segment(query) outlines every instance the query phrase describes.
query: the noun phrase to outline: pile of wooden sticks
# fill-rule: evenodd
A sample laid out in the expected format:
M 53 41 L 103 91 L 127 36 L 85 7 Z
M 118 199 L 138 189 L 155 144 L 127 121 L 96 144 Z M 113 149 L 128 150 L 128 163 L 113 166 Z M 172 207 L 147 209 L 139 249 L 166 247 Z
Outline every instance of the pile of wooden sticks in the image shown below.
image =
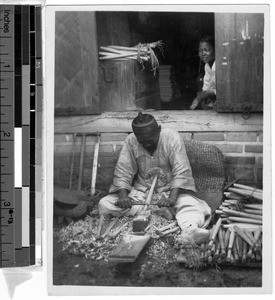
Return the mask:
M 223 202 L 215 212 L 218 217 L 217 223 L 213 225 L 210 243 L 201 245 L 202 252 L 201 258 L 209 263 L 215 262 L 220 263 L 239 263 L 260 262 L 262 259 L 262 238 L 263 206 L 261 202 L 263 199 L 263 191 L 249 186 L 238 184 L 234 184 L 234 186 L 229 188 L 227 192 L 224 193 L 225 199 Z
M 220 207 L 216 210 L 216 214 L 220 216 L 223 224 L 242 223 L 244 223 L 250 225 L 256 224 L 257 225 L 262 225 L 262 204 L 243 204 L 242 206 L 242 210 L 237 210 L 236 207 L 238 207 L 238 201 L 236 200 L 224 200 L 224 201 Z
M 201 259 L 205 260 L 209 263 L 225 263 L 223 262 L 232 263 L 241 263 L 258 262 L 262 260 L 262 226 L 255 225 L 251 227 L 240 225 L 240 226 L 232 224 L 229 226 L 220 225 L 222 221 L 220 217 L 217 222 L 213 227 L 213 230 L 209 244 L 202 244 L 201 246 L 202 250 Z
M 234 197 L 238 200 L 239 199 L 243 199 L 244 197 L 249 198 L 253 198 L 262 201 L 263 199 L 263 191 L 260 189 L 259 189 L 249 186 L 241 184 L 234 183 L 233 186 L 228 188 L 229 196 L 231 195 L 231 198 Z
M 262 225 L 263 216 L 262 215 L 263 210 L 263 206 L 261 202 L 262 200 L 262 190 L 256 189 L 245 185 L 235 184 L 234 183 L 234 187 L 228 189 L 228 192 L 224 193 L 226 199 L 223 202 L 215 212 L 221 219 L 223 224 L 244 223 L 248 225 Z M 258 203 L 255 203 L 257 199 Z M 256 199 L 255 201 L 252 200 Z

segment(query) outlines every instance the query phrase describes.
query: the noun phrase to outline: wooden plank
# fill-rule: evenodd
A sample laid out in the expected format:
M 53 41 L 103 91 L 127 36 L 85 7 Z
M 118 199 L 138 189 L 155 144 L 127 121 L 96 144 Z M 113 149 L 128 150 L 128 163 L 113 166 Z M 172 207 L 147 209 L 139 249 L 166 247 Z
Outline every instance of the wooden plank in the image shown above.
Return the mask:
M 99 61 L 99 87 L 101 103 L 101 108 L 102 112 L 107 111 L 121 111 L 124 109 L 135 109 L 134 83 L 132 79 L 134 72 L 134 65 L 138 62 L 131 60 L 127 60 L 123 61 Z M 131 38 L 127 16 L 120 12 L 97 12 L 96 19 L 97 17 L 97 38 L 99 46 L 115 45 L 130 46 Z
M 135 261 L 137 257 L 150 239 L 152 237 L 149 235 L 144 236 L 132 235 L 128 235 L 124 237 L 123 237 L 122 241 L 119 244 L 110 255 L 108 260 L 111 262 L 131 262 Z
M 96 35 L 95 12 L 65 12 L 57 12 L 56 17 L 55 57 L 55 116 L 62 115 L 98 114 L 100 111 L 100 107 L 98 87 L 98 53 Z
M 248 120 L 242 119 L 242 114 L 236 113 L 221 114 L 214 111 L 192 111 L 192 113 L 189 111 L 154 111 L 152 112 L 148 112 L 154 115 L 159 124 L 163 127 L 167 127 L 181 132 L 210 131 L 238 132 L 239 131 L 263 131 L 263 113 L 253 113 Z M 60 117 L 55 117 L 55 133 L 94 132 L 109 132 L 113 133 L 124 132 L 132 132 L 131 124 L 132 120 L 137 116 L 137 111 L 131 111 L 127 112 L 106 112 L 99 115 L 82 116 Z
M 82 80 L 78 80 L 82 77 L 81 60 L 77 59 L 80 55 L 80 48 L 75 45 L 79 45 L 79 30 L 77 20 L 77 12 L 56 12 L 56 19 L 55 42 L 55 97 L 54 101 L 55 107 L 55 115 L 64 115 L 73 113 L 77 105 L 73 99 L 78 98 L 78 103 L 82 103 Z
M 217 99 L 214 107 L 219 111 L 237 111 L 247 113 L 255 111 L 263 111 L 263 58 L 264 36 L 264 13 L 215 13 L 216 73 Z
M 85 107 L 90 107 L 93 114 L 100 113 L 99 87 L 98 84 L 98 48 L 96 34 L 96 27 L 95 12 L 85 12 L 87 13 L 78 14 L 79 25 L 80 39 L 81 56 L 82 62 L 82 68 L 84 71 L 83 77 L 84 93 L 84 99 Z

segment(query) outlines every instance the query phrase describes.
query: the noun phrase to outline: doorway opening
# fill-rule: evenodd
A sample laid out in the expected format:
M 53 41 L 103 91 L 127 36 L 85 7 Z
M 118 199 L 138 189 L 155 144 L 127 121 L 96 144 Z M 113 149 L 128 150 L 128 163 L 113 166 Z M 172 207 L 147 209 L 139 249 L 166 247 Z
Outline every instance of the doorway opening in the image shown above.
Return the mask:
M 158 50 L 157 55 L 159 62 L 159 80 L 161 100 L 161 109 L 166 110 L 188 110 L 197 93 L 202 87 L 202 80 L 204 73 L 204 64 L 199 60 L 198 51 L 199 41 L 202 36 L 207 35 L 214 36 L 214 13 L 173 12 L 128 12 L 128 18 L 132 41 L 142 41 L 142 43 L 148 43 L 160 40 L 163 42 L 163 47 L 164 55 Z

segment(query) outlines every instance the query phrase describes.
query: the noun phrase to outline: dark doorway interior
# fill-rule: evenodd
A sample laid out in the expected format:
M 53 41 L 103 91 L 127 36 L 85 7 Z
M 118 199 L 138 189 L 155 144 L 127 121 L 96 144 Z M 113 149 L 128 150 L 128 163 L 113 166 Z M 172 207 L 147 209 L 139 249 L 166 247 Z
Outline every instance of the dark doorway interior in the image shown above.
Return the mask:
M 178 110 L 188 109 L 200 86 L 200 81 L 198 79 L 199 73 L 204 71 L 203 65 L 200 62 L 197 52 L 199 40 L 204 35 L 214 35 L 214 13 L 170 12 L 128 12 L 129 24 L 132 37 L 133 45 L 140 42 L 144 43 L 148 43 L 160 40 L 164 43 L 163 49 L 164 51 L 164 57 L 158 50 L 157 55 L 160 65 L 159 74 L 166 65 L 170 69 L 171 97 L 162 102 L 161 109 Z

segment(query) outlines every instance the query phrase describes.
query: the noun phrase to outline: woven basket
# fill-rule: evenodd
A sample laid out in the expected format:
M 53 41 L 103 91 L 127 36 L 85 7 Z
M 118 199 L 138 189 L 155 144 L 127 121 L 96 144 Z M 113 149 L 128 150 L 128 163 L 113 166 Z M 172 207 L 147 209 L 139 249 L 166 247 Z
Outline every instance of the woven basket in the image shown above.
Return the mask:
M 211 208 L 212 212 L 213 211 L 218 208 L 222 201 L 223 197 L 223 190 L 226 180 L 226 176 L 225 159 L 223 154 L 220 149 L 215 146 L 200 142 L 192 141 L 184 141 L 187 155 L 189 159 L 197 191 L 197 196 L 201 199 L 205 200 Z

